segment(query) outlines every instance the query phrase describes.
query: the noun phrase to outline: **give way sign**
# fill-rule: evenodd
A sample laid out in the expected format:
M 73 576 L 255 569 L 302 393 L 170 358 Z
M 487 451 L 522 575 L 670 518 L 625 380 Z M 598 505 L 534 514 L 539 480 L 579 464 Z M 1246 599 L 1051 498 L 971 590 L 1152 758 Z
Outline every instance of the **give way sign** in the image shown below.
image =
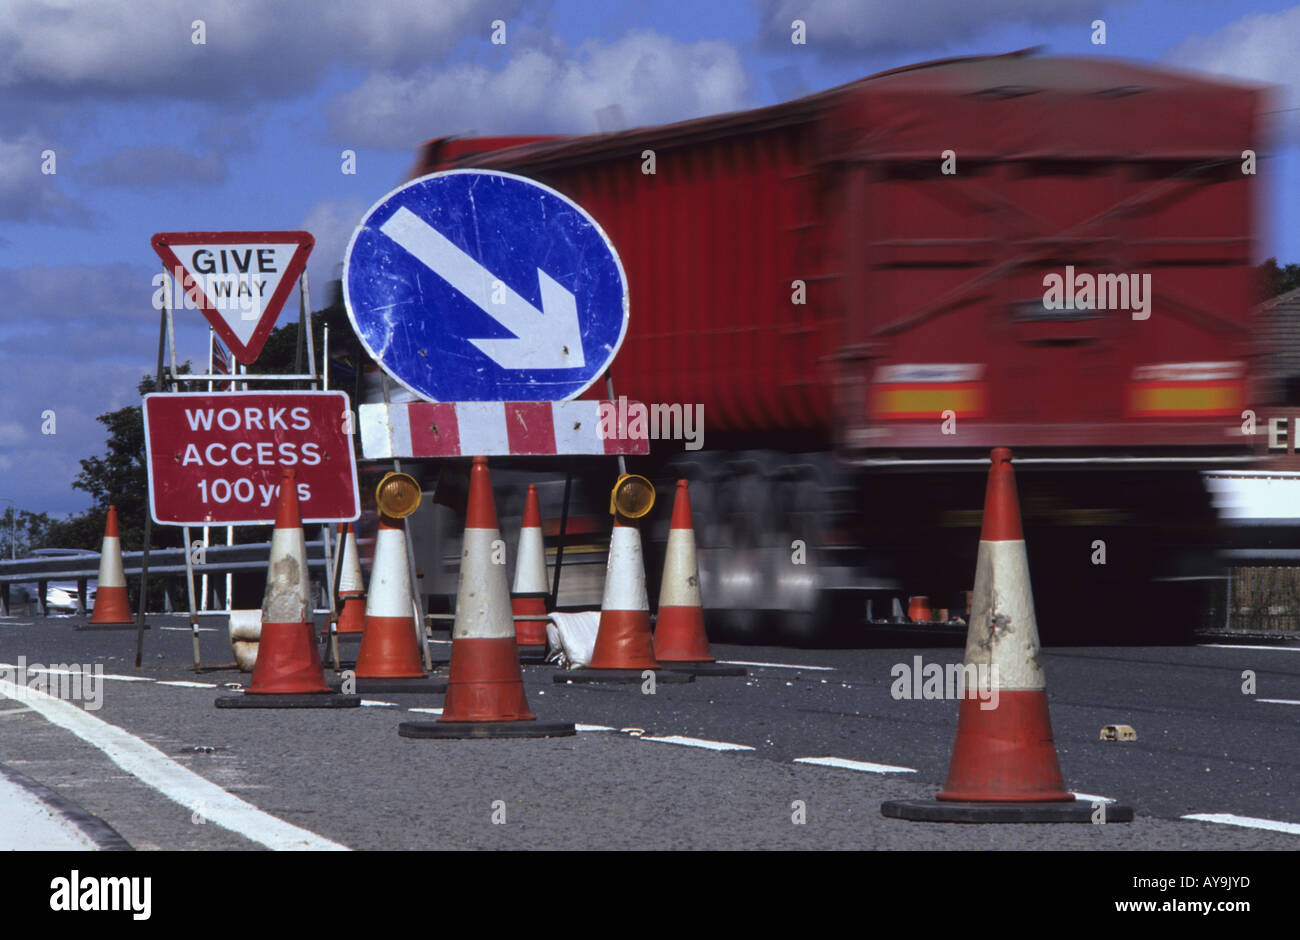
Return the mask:
M 313 237 L 305 231 L 266 231 L 258 232 L 213 232 L 155 233 L 150 242 L 184 297 L 200 310 L 238 361 L 247 365 L 256 361 L 284 304 L 302 272 L 314 243 Z

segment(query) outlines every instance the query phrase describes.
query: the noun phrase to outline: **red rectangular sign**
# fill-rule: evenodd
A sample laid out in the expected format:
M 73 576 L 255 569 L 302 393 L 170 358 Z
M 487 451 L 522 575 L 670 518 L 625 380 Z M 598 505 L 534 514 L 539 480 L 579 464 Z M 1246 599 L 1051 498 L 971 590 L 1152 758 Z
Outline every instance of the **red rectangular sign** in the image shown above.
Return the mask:
M 273 524 L 283 468 L 295 469 L 302 522 L 354 521 L 360 515 L 349 401 L 342 391 L 269 391 L 228 393 L 161 393 L 145 395 L 143 404 L 150 505 L 153 521 L 165 525 L 218 525 Z

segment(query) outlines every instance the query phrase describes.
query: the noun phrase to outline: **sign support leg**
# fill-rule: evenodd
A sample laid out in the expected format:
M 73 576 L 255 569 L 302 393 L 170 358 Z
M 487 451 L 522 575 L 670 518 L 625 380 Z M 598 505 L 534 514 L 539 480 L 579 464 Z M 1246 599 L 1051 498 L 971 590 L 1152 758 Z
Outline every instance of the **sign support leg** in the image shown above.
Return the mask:
M 142 662 L 143 635 L 147 602 L 147 592 L 152 523 L 152 514 L 150 508 L 146 505 L 145 514 L 137 620 L 137 638 L 134 665 L 140 669 Z M 168 303 L 168 294 L 172 283 L 164 266 L 164 289 L 162 293 L 162 308 L 160 314 L 160 327 L 156 368 L 154 376 L 154 392 L 161 392 L 165 346 Z
M 327 602 L 327 628 L 335 671 L 339 671 L 339 662 L 337 632 L 337 616 L 335 600 L 335 574 L 331 551 L 331 538 L 328 524 L 322 523 L 321 528 L 321 535 L 323 548 L 325 567 Z
M 567 530 L 567 521 L 569 512 L 572 476 L 571 472 L 566 471 L 560 524 L 556 552 L 556 560 L 550 602 L 550 606 L 553 611 L 557 608 L 565 538 Z

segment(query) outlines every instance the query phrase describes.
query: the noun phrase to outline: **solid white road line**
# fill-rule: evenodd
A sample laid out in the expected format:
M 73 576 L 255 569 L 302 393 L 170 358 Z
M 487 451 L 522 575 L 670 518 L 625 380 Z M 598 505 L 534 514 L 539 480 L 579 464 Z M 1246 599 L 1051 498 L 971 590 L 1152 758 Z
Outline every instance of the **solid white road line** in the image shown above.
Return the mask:
M 1290 705 L 1300 705 L 1300 700 L 1270 699 L 1257 699 L 1257 701 L 1264 703 L 1289 704 Z
M 0 774 L 0 851 L 94 851 L 99 847 L 72 822 L 46 804 L 34 794 Z
M 1281 832 L 1300 836 L 1300 824 L 1284 822 L 1224 813 L 1213 813 L 1211 814 L 1193 814 L 1181 816 L 1183 819 L 1208 822 Z
M 720 751 L 751 751 L 756 749 L 750 746 L 683 736 L 672 735 L 659 737 L 642 737 L 641 740 L 682 745 Z
M 273 850 L 348 850 L 345 846 L 288 823 L 255 807 L 167 757 L 156 748 L 126 731 L 102 720 L 77 706 L 37 691 L 0 678 L 0 695 L 19 698 L 52 723 L 69 731 L 101 751 L 121 768 L 183 807 L 202 813 L 207 820 Z
M 1221 648 L 1234 649 L 1257 650 L 1292 651 L 1300 652 L 1300 645 L 1296 646 L 1273 646 L 1241 644 L 1199 644 L 1203 647 L 1208 648 Z
M 781 668 L 801 670 L 824 671 L 835 671 L 835 667 L 778 663 L 745 661 L 723 660 L 717 661 L 724 664 L 771 668 Z
M 858 761 L 835 757 L 804 757 L 794 759 L 795 763 L 818 765 L 871 773 L 917 773 L 914 768 Z

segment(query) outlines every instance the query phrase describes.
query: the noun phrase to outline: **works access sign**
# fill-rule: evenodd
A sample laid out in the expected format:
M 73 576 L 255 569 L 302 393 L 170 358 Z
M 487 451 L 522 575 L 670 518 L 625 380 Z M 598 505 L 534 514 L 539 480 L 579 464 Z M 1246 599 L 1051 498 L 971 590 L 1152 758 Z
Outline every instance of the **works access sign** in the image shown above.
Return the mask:
M 239 363 L 252 364 L 260 353 L 286 301 L 302 273 L 315 240 L 306 231 L 265 231 L 261 232 L 214 232 L 156 233 L 150 241 L 183 298 L 200 310 Z
M 269 391 L 226 393 L 160 393 L 145 395 L 143 402 L 150 508 L 154 521 L 163 525 L 222 525 L 273 524 L 283 469 L 294 468 L 303 523 L 353 521 L 360 515 L 349 401 L 341 391 Z

